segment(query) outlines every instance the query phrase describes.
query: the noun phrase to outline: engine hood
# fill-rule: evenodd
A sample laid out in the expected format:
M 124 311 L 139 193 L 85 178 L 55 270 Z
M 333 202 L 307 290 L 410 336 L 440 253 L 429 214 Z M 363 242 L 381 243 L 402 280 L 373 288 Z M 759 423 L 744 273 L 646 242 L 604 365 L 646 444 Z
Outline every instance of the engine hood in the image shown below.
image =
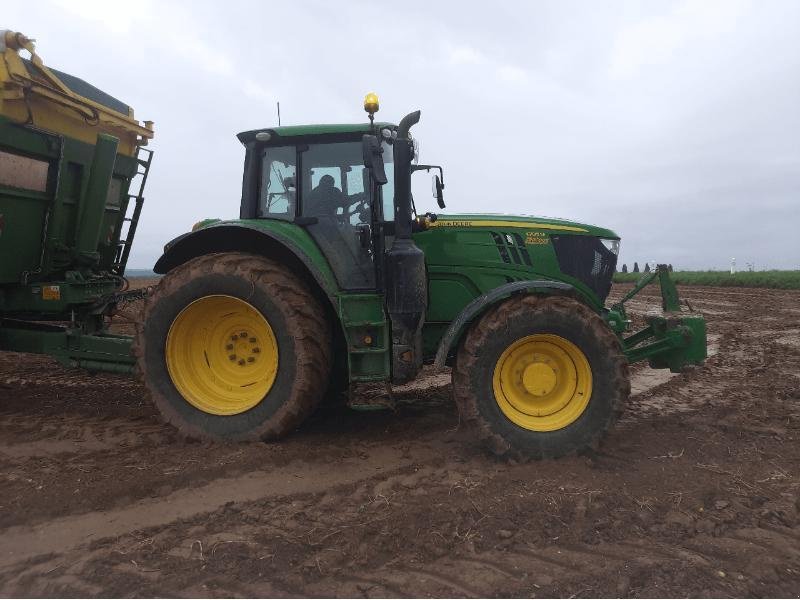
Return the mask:
M 612 230 L 592 225 L 567 220 L 552 218 L 498 214 L 438 214 L 436 221 L 428 221 L 428 226 L 432 228 L 445 227 L 466 229 L 488 227 L 501 229 L 508 228 L 514 228 L 551 233 L 564 233 L 594 236 L 609 239 L 619 239 L 618 235 Z

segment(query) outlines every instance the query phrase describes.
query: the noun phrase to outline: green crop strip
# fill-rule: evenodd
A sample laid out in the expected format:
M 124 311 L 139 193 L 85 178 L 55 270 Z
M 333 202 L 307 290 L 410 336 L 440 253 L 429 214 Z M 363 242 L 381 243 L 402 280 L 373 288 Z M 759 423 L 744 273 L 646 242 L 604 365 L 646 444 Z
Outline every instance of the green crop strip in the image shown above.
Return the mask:
M 769 271 L 745 271 L 732 274 L 727 271 L 675 271 L 670 275 L 677 285 L 695 285 L 733 287 L 754 287 L 780 289 L 800 289 L 800 270 L 773 270 Z M 634 283 L 643 273 L 615 273 L 614 278 L 614 283 Z

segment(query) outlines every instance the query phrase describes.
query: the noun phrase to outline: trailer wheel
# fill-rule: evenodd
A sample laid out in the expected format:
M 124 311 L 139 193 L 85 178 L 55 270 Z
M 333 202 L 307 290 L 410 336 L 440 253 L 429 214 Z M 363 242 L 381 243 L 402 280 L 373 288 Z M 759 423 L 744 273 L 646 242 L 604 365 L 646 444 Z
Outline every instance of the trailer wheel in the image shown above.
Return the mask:
M 460 346 L 453 371 L 453 388 L 462 421 L 476 431 L 479 438 L 496 454 L 516 459 L 555 458 L 595 447 L 621 413 L 630 391 L 628 365 L 617 337 L 597 314 L 576 300 L 565 297 L 546 297 L 530 295 L 510 299 L 491 309 L 471 327 Z
M 195 258 L 169 272 L 162 280 L 146 305 L 143 325 L 137 333 L 135 348 L 140 376 L 164 419 L 192 438 L 223 440 L 277 439 L 293 430 L 315 409 L 325 391 L 331 368 L 330 328 L 320 303 L 301 281 L 286 268 L 264 257 L 241 253 L 219 253 Z

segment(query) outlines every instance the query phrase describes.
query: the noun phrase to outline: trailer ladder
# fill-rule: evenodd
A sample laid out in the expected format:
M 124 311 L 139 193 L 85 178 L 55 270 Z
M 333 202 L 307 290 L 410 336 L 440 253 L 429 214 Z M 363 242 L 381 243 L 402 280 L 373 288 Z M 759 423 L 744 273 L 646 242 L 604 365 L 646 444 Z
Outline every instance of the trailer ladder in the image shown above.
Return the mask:
M 119 275 L 124 273 L 140 216 L 144 200 L 144 191 L 153 155 L 153 150 L 142 147 L 138 147 L 136 156 L 137 170 L 131 181 L 129 191 L 126 197 L 123 211 L 124 215 L 120 228 L 120 233 L 115 260 L 112 267 L 113 272 Z M 137 176 L 141 176 L 138 182 L 138 189 L 137 193 L 131 193 Z M 142 158 L 143 153 L 147 158 Z

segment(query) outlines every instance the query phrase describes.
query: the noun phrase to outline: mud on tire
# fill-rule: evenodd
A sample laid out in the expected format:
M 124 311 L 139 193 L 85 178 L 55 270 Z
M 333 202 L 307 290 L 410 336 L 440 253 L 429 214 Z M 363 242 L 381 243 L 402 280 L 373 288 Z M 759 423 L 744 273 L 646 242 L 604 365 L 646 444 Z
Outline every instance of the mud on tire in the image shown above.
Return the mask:
M 191 260 L 169 272 L 148 299 L 145 308 L 143 324 L 139 325 L 134 345 L 139 376 L 164 419 L 190 438 L 239 441 L 276 438 L 291 432 L 316 408 L 326 390 L 331 366 L 331 332 L 323 308 L 305 284 L 283 266 L 262 256 L 234 252 L 205 255 Z M 274 331 L 280 357 L 275 381 L 262 400 L 251 409 L 235 415 L 223 416 L 206 413 L 187 402 L 173 384 L 165 360 L 165 342 L 172 323 L 182 310 L 197 299 L 216 294 L 228 295 L 247 301 L 268 320 Z
M 512 298 L 491 309 L 474 324 L 462 340 L 453 370 L 453 389 L 462 422 L 475 431 L 480 440 L 497 455 L 519 460 L 558 457 L 597 447 L 600 440 L 620 415 L 630 392 L 628 365 L 617 337 L 597 314 L 580 302 L 567 297 L 550 297 L 530 295 Z M 588 405 L 576 420 L 563 428 L 552 431 L 532 431 L 515 424 L 502 411 L 496 400 L 492 384 L 495 366 L 505 349 L 521 338 L 535 334 L 555 334 L 575 344 L 588 359 L 592 375 L 592 392 Z

